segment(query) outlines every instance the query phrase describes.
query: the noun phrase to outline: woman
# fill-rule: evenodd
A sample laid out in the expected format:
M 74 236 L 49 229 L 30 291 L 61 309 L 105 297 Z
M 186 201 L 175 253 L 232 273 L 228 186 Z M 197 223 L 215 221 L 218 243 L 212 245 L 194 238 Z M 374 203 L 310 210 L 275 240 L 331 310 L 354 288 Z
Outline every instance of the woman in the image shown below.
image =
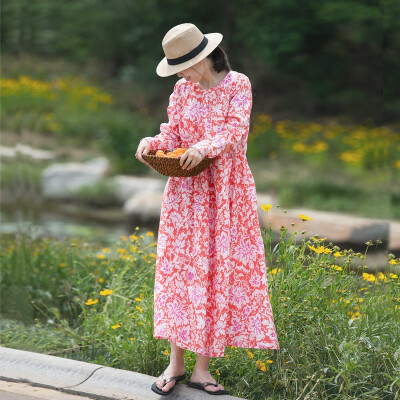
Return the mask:
M 205 157 L 216 157 L 215 161 L 199 175 L 192 177 L 169 177 L 164 191 L 158 238 L 154 295 L 154 338 L 167 338 L 171 346 L 170 364 L 153 385 L 152 390 L 160 394 L 170 394 L 178 381 L 185 379 L 184 348 L 197 353 L 195 369 L 187 385 L 214 394 L 229 393 L 213 378 L 208 369 L 210 357 L 223 357 L 225 346 L 270 349 L 279 349 L 268 291 L 264 247 L 258 220 L 255 183 L 246 158 L 247 140 L 252 102 L 251 85 L 247 76 L 231 69 L 225 53 L 219 46 L 223 35 L 216 33 L 203 35 L 195 25 L 186 23 L 172 28 L 165 36 L 162 43 L 165 57 L 157 66 L 157 74 L 163 77 L 177 74 L 181 79 L 175 85 L 168 108 L 169 123 L 161 124 L 158 136 L 142 138 L 135 155 L 139 160 L 149 165 L 141 156 L 150 150 L 188 148 L 180 160 L 181 167 L 189 170 L 197 165 Z

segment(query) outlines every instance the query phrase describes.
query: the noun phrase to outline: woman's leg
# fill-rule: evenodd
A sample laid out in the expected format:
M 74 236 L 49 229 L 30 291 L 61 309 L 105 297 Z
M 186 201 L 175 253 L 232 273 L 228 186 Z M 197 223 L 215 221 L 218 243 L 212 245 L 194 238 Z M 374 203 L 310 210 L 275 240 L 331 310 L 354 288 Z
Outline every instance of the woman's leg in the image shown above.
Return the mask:
M 164 372 L 165 379 L 167 379 L 173 376 L 183 375 L 185 372 L 184 353 L 184 349 L 180 348 L 174 343 L 170 341 L 171 348 L 170 363 Z M 157 380 L 156 383 L 159 388 L 164 391 L 167 391 L 177 383 L 174 380 L 169 382 L 163 387 L 164 383 L 160 376 Z
M 211 357 L 204 356 L 199 354 L 197 354 L 196 362 L 192 376 L 191 375 L 190 381 L 195 382 L 199 382 L 201 383 L 206 381 L 209 382 L 216 383 L 216 380 L 214 379 L 209 371 L 209 364 Z M 204 389 L 208 391 L 219 391 L 225 388 L 220 384 L 216 387 L 211 385 L 205 387 Z

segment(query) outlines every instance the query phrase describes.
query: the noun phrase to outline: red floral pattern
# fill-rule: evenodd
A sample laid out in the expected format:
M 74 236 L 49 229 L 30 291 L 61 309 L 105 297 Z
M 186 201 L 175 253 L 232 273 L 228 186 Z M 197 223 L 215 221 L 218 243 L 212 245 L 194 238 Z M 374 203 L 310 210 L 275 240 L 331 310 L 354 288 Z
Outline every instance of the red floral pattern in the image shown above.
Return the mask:
M 264 247 L 259 225 L 255 183 L 246 159 L 247 141 L 252 101 L 251 85 L 248 76 L 231 70 L 218 85 L 208 90 L 201 90 L 198 85 L 181 78 L 175 85 L 167 111 L 170 122 L 161 124 L 159 134 L 153 137 L 146 137 L 152 149 L 196 148 L 204 157 L 218 157 L 206 170 L 194 177 L 169 177 L 164 190 L 158 236 L 154 295 L 154 337 L 167 339 L 188 350 L 210 357 L 223 357 L 225 346 L 268 349 L 279 349 L 268 291 Z

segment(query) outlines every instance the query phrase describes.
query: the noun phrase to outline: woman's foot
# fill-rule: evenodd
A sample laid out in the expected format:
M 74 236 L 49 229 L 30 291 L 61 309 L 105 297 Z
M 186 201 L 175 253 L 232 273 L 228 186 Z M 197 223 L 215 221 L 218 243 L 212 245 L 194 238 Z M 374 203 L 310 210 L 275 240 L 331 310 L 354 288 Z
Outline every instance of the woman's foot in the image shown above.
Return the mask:
M 190 380 L 190 382 L 202 383 L 203 382 L 209 382 L 216 383 L 216 381 L 208 370 L 197 370 L 195 369 L 192 374 Z M 218 384 L 218 387 L 210 385 L 209 385 L 203 388 L 207 391 L 219 391 L 224 389 L 224 387 L 220 384 Z
M 185 366 L 177 366 L 169 364 L 169 366 L 165 369 L 164 374 L 165 379 L 167 379 L 173 376 L 180 376 L 184 374 L 185 372 Z M 164 382 L 160 375 L 157 379 L 156 382 L 157 387 L 161 390 L 165 392 L 169 390 L 176 384 L 176 380 L 173 380 L 164 385 Z

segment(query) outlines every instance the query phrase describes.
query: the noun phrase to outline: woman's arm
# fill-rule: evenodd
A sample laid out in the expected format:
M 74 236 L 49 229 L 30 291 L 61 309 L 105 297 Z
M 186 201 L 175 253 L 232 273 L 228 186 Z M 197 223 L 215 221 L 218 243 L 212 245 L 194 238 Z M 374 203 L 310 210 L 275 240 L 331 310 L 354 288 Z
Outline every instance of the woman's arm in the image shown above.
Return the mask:
M 251 84 L 247 76 L 241 74 L 240 79 L 235 88 L 234 94 L 230 101 L 229 111 L 225 123 L 221 128 L 217 127 L 215 136 L 209 139 L 205 139 L 190 147 L 197 149 L 204 157 L 215 157 L 224 152 L 232 150 L 233 146 L 244 138 L 248 134 L 249 130 L 251 109 L 252 107 L 252 93 Z
M 145 139 L 150 145 L 150 150 L 161 149 L 165 150 L 178 148 L 181 142 L 178 129 L 179 118 L 178 114 L 179 102 L 179 89 L 178 82 L 175 84 L 173 93 L 169 96 L 169 105 L 167 111 L 169 122 L 167 123 L 162 123 L 160 126 L 160 134 L 153 137 L 145 137 L 140 140 L 141 141 Z

